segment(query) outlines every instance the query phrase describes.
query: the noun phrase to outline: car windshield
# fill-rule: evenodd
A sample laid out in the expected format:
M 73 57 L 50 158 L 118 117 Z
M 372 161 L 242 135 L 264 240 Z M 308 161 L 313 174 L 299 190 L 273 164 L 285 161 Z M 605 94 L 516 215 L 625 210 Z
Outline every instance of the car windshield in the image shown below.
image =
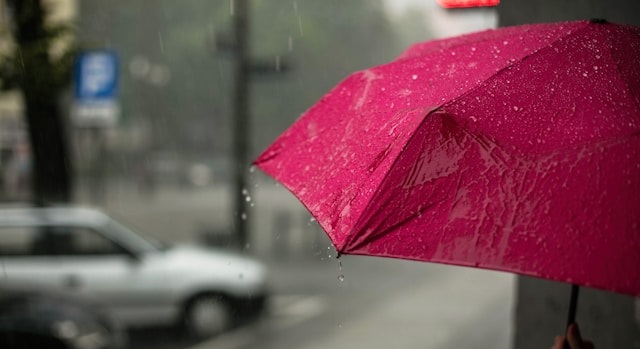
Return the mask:
M 127 248 L 137 253 L 158 252 L 165 250 L 170 246 L 154 239 L 147 238 L 142 235 L 137 233 L 120 223 L 114 220 L 109 220 L 106 224 L 106 228 L 115 234 L 114 238 L 116 239 Z

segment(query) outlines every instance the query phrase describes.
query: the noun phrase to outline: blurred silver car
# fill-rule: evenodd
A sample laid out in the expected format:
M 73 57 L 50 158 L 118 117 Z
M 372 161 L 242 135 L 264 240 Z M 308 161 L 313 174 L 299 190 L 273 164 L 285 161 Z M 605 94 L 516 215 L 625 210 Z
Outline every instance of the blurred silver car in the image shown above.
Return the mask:
M 180 324 L 190 336 L 205 337 L 219 333 L 234 325 L 236 321 L 262 312 L 267 294 L 267 270 L 259 261 L 234 253 L 195 246 L 161 246 L 145 239 L 100 211 L 87 208 L 56 207 L 50 208 L 0 209 L 0 268 L 3 274 L 2 283 L 17 283 L 28 282 L 61 289 L 98 299 L 116 319 L 128 327 L 142 327 Z

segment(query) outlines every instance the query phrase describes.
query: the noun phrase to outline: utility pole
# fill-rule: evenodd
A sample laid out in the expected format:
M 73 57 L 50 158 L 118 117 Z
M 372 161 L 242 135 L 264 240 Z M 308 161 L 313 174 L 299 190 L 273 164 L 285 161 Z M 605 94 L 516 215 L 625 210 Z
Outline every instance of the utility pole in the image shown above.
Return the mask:
M 233 100 L 233 126 L 234 182 L 233 189 L 234 211 L 234 226 L 236 240 L 241 249 L 247 247 L 248 239 L 249 216 L 247 210 L 246 192 L 247 188 L 248 152 L 248 146 L 250 130 L 249 105 L 249 83 L 250 65 L 248 52 L 249 30 L 249 15 L 248 0 L 233 0 L 232 4 L 233 8 L 234 46 L 235 82 Z
M 212 36 L 211 46 L 214 52 L 230 55 L 233 59 L 234 69 L 234 82 L 232 99 L 233 155 L 233 183 L 232 187 L 233 213 L 233 226 L 234 240 L 240 248 L 246 248 L 249 241 L 250 216 L 248 212 L 248 169 L 250 161 L 248 157 L 251 131 L 250 112 L 250 84 L 253 78 L 263 80 L 281 76 L 290 70 L 291 66 L 286 55 L 283 60 L 278 57 L 274 60 L 251 57 L 249 35 L 250 31 L 249 0 L 232 0 L 233 33 L 229 35 Z

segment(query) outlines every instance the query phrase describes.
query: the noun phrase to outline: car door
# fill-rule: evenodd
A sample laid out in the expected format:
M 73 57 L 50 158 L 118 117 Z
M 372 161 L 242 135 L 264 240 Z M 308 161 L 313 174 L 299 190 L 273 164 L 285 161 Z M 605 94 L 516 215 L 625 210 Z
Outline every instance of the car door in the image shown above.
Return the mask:
M 45 239 L 45 234 L 44 227 L 29 225 L 17 225 L 8 225 L 0 227 L 0 270 L 2 274 L 0 281 L 5 284 L 19 284 L 24 283 L 31 284 L 35 284 L 42 287 L 59 287 L 59 276 L 55 274 L 56 266 L 56 258 L 49 252 Z
M 136 326 L 143 326 L 168 323 L 175 316 L 167 276 L 156 256 L 138 255 L 110 239 L 96 227 L 75 225 L 63 226 L 48 225 L 39 227 L 33 237 L 30 249 L 16 258 L 6 258 L 6 273 L 15 281 L 25 280 L 31 282 L 51 286 L 94 299 L 104 305 L 120 320 L 127 325 Z
M 63 228 L 57 239 L 60 241 L 71 240 L 70 248 L 60 243 L 57 250 L 60 284 L 68 289 L 96 298 L 111 309 L 116 316 L 128 324 L 143 326 L 168 323 L 173 318 L 173 308 L 169 278 L 158 255 L 137 253 L 112 240 L 98 228 L 87 226 L 70 226 Z

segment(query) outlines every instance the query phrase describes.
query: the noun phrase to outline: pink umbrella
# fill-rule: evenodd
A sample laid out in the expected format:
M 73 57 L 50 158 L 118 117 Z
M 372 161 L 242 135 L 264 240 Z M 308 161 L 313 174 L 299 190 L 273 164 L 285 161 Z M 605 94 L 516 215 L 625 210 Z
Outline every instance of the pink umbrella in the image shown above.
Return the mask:
M 640 296 L 640 143 L 640 28 L 594 20 L 508 27 L 414 45 L 393 62 L 354 73 L 328 93 L 264 151 L 255 163 L 296 195 L 325 230 L 339 253 L 380 256 L 501 270 Z

